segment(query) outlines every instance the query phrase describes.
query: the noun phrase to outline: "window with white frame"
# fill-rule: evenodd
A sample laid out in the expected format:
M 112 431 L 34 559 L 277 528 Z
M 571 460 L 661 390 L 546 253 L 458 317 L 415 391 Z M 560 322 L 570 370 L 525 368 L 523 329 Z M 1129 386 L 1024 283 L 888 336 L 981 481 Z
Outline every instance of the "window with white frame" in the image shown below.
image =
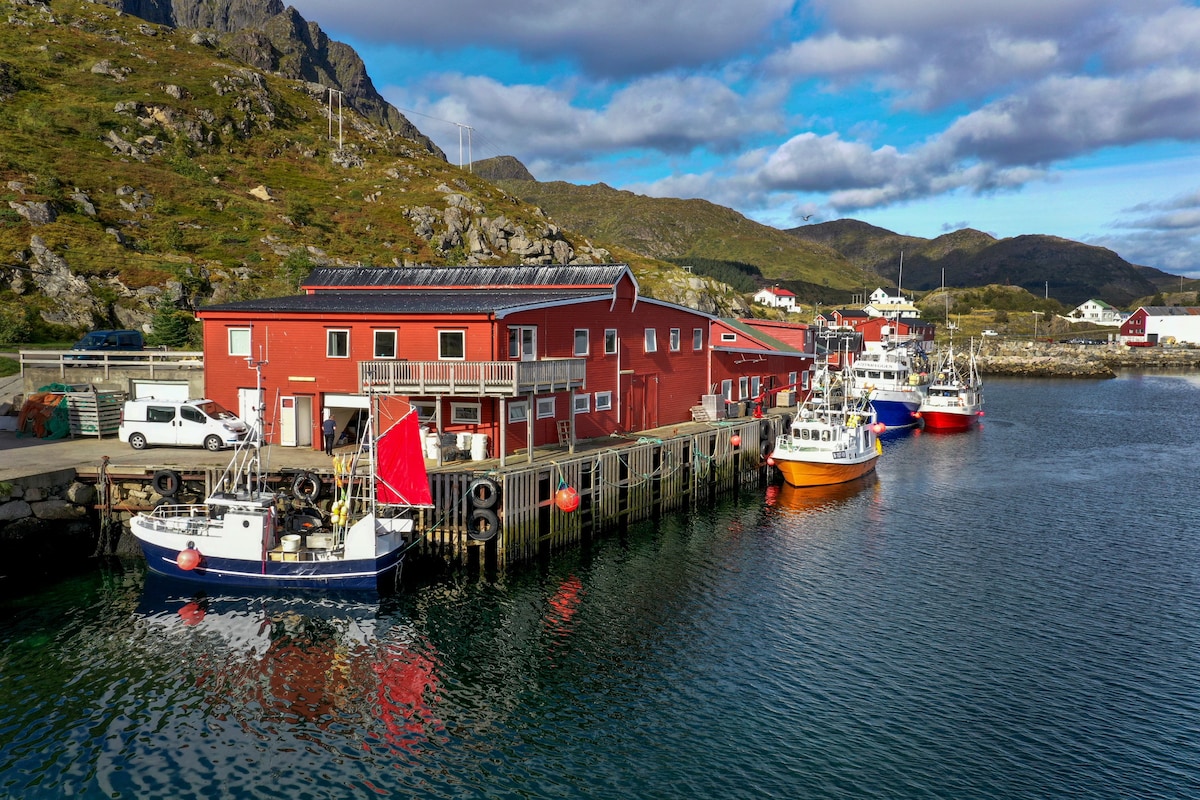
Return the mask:
M 759 396 L 761 387 L 761 378 L 758 376 L 752 376 L 750 383 L 750 397 L 756 398 Z
M 438 332 L 438 345 L 439 359 L 446 360 L 465 360 L 465 331 L 459 330 L 443 330 Z
M 693 328 L 693 350 L 701 350 L 703 347 L 703 328 Z
M 604 351 L 606 355 L 613 355 L 617 353 L 618 347 L 618 333 L 617 329 L 606 329 L 604 335 L 605 349 Z
M 508 404 L 508 421 L 510 424 L 517 423 L 525 423 L 528 418 L 528 414 L 529 406 L 527 401 L 521 401 Z
M 374 333 L 374 340 L 373 357 L 376 359 L 395 359 L 397 355 L 396 342 L 397 344 L 397 334 L 395 330 L 376 330 Z
M 669 334 L 669 350 L 672 352 L 679 352 L 681 345 L 681 333 L 679 328 L 671 328 Z
M 350 334 L 349 330 L 341 329 L 335 330 L 327 330 L 327 357 L 332 358 L 349 358 L 349 338 Z
M 585 414 L 590 412 L 590 400 L 591 398 L 589 394 L 584 393 L 574 395 L 574 413 L 579 414 Z
M 606 391 L 604 392 L 597 392 L 595 395 L 595 409 L 598 411 L 610 410 L 612 407 L 612 391 Z
M 726 332 L 721 333 L 721 341 L 727 343 L 736 342 L 738 338 L 736 333 Z
M 251 328 L 229 328 L 228 334 L 229 355 L 247 357 L 251 356 Z
M 722 397 L 727 401 L 733 401 L 732 388 L 732 379 L 726 379 L 722 381 L 721 390 Z
M 536 411 L 538 419 L 551 418 L 555 417 L 555 396 L 547 397 L 537 398 L 536 403 Z
M 652 328 L 646 328 L 644 336 L 644 351 L 647 353 L 652 353 L 657 351 L 656 329 Z
M 525 361 L 531 361 L 536 359 L 536 328 L 529 326 L 513 326 L 508 329 L 508 345 L 510 358 Z
M 802 379 L 801 390 L 808 391 L 810 387 L 810 382 L 811 370 L 805 370 L 802 374 Z
M 749 396 L 748 391 L 749 389 L 748 376 L 741 376 L 738 380 L 739 400 L 745 399 Z
M 451 422 L 462 424 L 479 424 L 481 419 L 479 403 L 451 403 Z
M 574 341 L 573 356 L 586 356 L 590 353 L 589 346 L 589 333 L 588 329 L 574 329 Z
M 436 411 L 436 402 L 422 402 L 413 402 L 412 405 L 416 412 L 420 422 L 428 422 L 434 419 Z
M 795 387 L 797 383 L 798 377 L 797 372 L 793 371 L 788 373 L 787 380 L 789 387 Z

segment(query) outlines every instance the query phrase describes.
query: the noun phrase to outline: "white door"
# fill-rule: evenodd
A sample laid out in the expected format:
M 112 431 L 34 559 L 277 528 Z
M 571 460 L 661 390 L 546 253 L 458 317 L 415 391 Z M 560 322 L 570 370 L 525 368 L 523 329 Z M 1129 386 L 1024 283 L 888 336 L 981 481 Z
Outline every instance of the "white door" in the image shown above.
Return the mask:
M 238 415 L 251 430 L 251 436 L 258 425 L 263 395 L 261 390 L 250 388 L 240 388 L 238 392 L 239 411 Z
M 280 397 L 279 424 L 280 446 L 293 447 L 297 446 L 297 417 L 296 398 L 291 396 Z
M 313 398 L 309 396 L 297 396 L 295 412 L 296 422 L 296 445 L 300 447 L 311 447 L 313 443 Z

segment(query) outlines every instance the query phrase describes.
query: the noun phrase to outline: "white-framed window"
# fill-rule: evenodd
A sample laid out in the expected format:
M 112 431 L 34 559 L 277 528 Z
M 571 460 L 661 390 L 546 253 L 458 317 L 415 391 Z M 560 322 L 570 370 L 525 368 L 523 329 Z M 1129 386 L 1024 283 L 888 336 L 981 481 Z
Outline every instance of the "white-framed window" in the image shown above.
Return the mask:
M 669 350 L 672 352 L 679 352 L 681 345 L 681 333 L 679 328 L 671 328 L 669 334 Z
M 551 418 L 555 417 L 555 396 L 537 398 L 537 402 L 536 411 L 538 419 Z
M 251 356 L 251 328 L 230 328 L 228 331 L 228 337 L 229 355 L 247 357 Z
M 732 388 L 732 379 L 726 379 L 722 381 L 721 390 L 722 397 L 727 401 L 733 401 Z
M 618 347 L 618 333 L 617 329 L 606 329 L 604 333 L 604 351 L 606 355 L 613 355 L 617 353 Z
M 528 412 L 529 406 L 527 401 L 521 401 L 508 404 L 508 421 L 510 424 L 517 423 L 525 423 L 528 418 Z
M 327 331 L 327 357 L 332 358 L 349 358 L 349 343 L 350 331 L 346 329 L 332 329 Z
M 374 333 L 374 339 L 373 358 L 378 359 L 395 359 L 397 356 L 397 334 L 395 330 L 376 330 Z
M 749 394 L 749 380 L 747 376 L 740 376 L 738 380 L 739 400 L 748 398 Z
M 459 330 L 440 330 L 438 334 L 438 345 L 439 359 L 446 360 L 465 360 L 465 331 Z
M 604 392 L 597 392 L 595 395 L 595 409 L 598 411 L 610 410 L 612 407 L 612 391 L 606 391 Z
M 579 414 L 585 414 L 590 412 L 590 403 L 591 397 L 589 394 L 583 393 L 574 395 L 574 413 Z
M 810 387 L 810 382 L 811 370 L 806 370 L 802 373 L 802 377 L 801 390 L 808 391 Z
M 793 388 L 797 385 L 798 376 L 797 372 L 793 371 L 789 372 L 787 378 L 788 386 Z
M 657 344 L 656 329 L 652 328 L 646 328 L 644 336 L 644 351 L 647 353 L 652 353 L 657 351 Z
M 726 332 L 721 333 L 721 341 L 729 343 L 738 341 L 738 337 L 736 333 Z
M 589 333 L 588 329 L 574 329 L 574 341 L 573 356 L 588 356 L 590 351 L 589 338 Z
M 481 419 L 480 412 L 481 407 L 479 403 L 451 403 L 451 422 L 461 424 L 479 424 Z
M 693 328 L 693 350 L 699 350 L 703 349 L 703 328 Z
M 417 401 L 419 402 L 412 402 L 412 406 L 416 411 L 419 422 L 428 422 L 434 419 L 436 411 L 436 402 Z
M 756 398 L 759 396 L 761 388 L 761 376 L 753 376 L 750 380 L 750 397 Z
M 529 326 L 513 326 L 508 329 L 508 340 L 509 358 L 524 361 L 531 361 L 536 359 L 536 328 Z

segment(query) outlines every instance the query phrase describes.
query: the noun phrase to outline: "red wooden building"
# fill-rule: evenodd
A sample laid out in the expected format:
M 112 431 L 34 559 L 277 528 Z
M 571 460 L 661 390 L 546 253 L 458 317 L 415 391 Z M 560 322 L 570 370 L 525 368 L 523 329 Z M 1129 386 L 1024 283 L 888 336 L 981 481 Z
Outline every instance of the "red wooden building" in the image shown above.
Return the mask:
M 358 426 L 370 392 L 403 396 L 418 407 L 424 424 L 445 433 L 486 434 L 490 456 L 557 442 L 642 430 L 689 420 L 704 395 L 718 393 L 725 381 L 750 394 L 754 386 L 781 385 L 807 369 L 808 357 L 797 348 L 731 326 L 714 333 L 718 319 L 696 310 L 640 296 L 638 283 L 626 264 L 530 267 L 317 268 L 304 282 L 305 294 L 212 306 L 202 309 L 207 394 L 252 420 L 256 403 L 263 405 L 267 439 L 283 445 L 320 446 L 320 420 L 330 412 L 342 431 Z

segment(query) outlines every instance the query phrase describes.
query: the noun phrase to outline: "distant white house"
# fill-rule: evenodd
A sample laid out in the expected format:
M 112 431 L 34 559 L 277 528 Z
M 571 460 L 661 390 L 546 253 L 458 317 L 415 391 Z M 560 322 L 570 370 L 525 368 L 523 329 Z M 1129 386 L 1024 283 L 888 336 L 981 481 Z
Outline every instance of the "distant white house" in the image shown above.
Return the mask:
M 1194 345 L 1200 344 L 1200 307 L 1164 306 L 1145 306 L 1137 309 L 1121 324 L 1119 336 L 1121 342 L 1131 345 L 1189 344 Z
M 1098 325 L 1119 326 L 1128 315 L 1118 310 L 1102 300 L 1091 299 L 1082 304 L 1069 313 L 1066 318 L 1071 320 L 1087 322 Z
M 753 296 L 754 301 L 759 304 L 776 308 L 781 308 L 793 312 L 796 308 L 796 297 L 794 293 L 788 290 L 777 287 L 763 288 Z
M 919 317 L 919 312 L 909 299 L 901 295 L 897 296 L 891 296 L 881 288 L 877 288 L 868 298 L 868 303 L 863 310 L 872 317 L 885 317 L 891 319 L 897 319 L 902 316 L 909 317 Z

